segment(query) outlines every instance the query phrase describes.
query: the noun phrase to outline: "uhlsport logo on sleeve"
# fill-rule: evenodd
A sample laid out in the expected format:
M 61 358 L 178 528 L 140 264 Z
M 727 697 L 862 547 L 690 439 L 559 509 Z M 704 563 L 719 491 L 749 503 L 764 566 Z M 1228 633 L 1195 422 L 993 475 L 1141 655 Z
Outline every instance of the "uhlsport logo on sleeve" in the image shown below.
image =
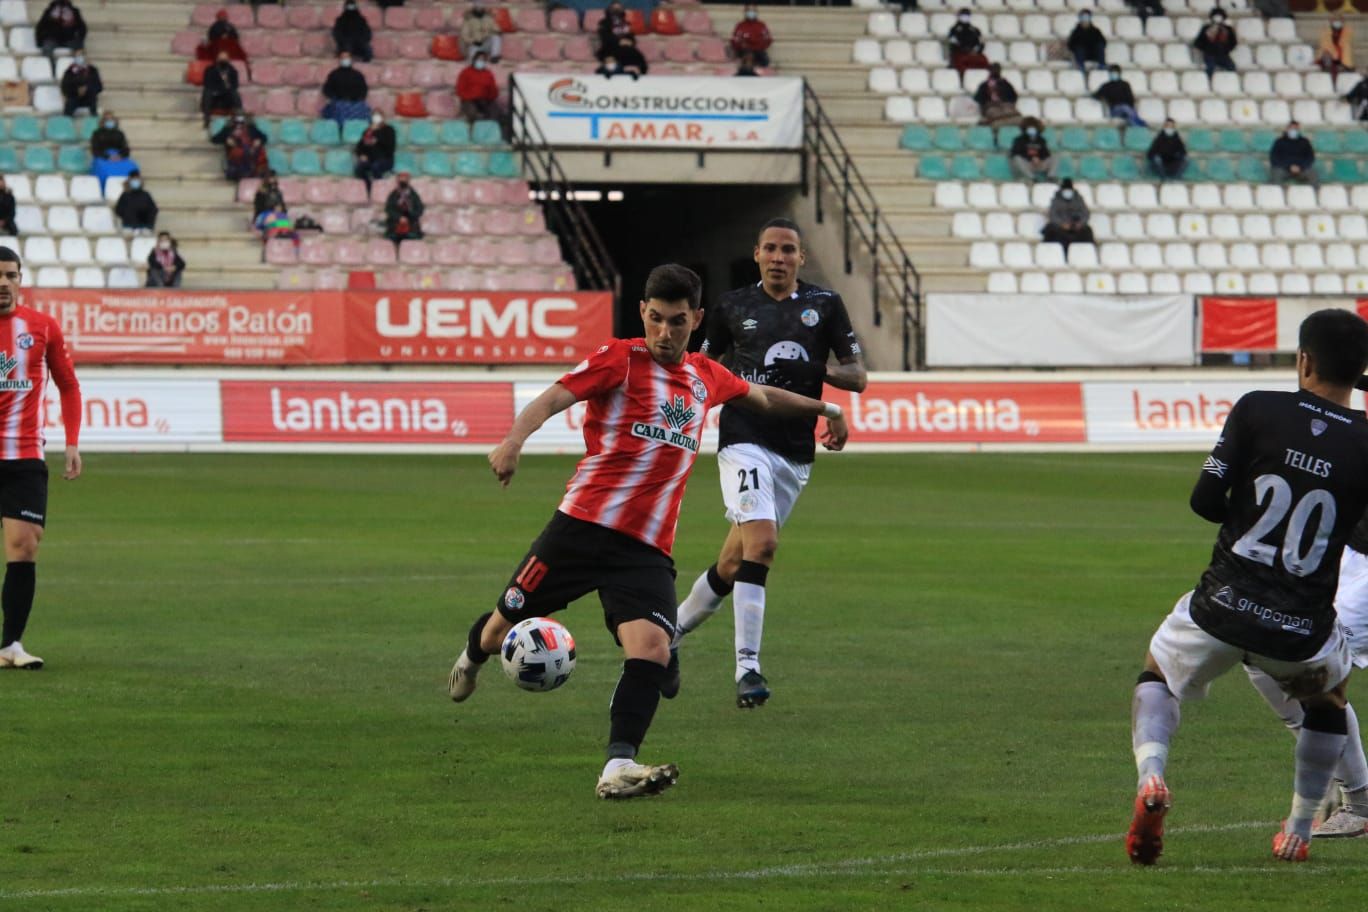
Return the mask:
M 663 443 L 697 453 L 699 449 L 699 440 L 681 431 L 693 420 L 697 413 L 694 408 L 687 406 L 684 397 L 677 394 L 670 403 L 661 404 L 660 408 L 668 427 L 638 421 L 632 425 L 632 434 L 638 437 Z
M 0 391 L 27 391 L 33 388 L 32 380 L 27 378 L 19 379 L 11 379 L 9 375 L 18 367 L 18 359 L 10 355 L 8 351 L 0 351 Z

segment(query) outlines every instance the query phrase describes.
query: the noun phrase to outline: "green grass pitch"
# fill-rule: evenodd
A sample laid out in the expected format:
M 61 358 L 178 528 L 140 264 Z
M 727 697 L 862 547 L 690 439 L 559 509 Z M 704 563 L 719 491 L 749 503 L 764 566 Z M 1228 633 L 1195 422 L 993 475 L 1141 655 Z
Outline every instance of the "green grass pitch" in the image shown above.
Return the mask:
M 846 455 L 820 460 L 771 574 L 764 660 L 776 697 L 758 712 L 734 708 L 729 609 L 685 644 L 681 697 L 662 704 L 642 759 L 679 763 L 680 785 L 660 799 L 608 804 L 593 797 L 619 659 L 592 597 L 560 615 L 579 640 L 578 672 L 554 694 L 521 693 L 492 665 L 472 701 L 456 707 L 445 696 L 445 677 L 473 615 L 487 609 L 557 501 L 573 460 L 527 456 L 511 489 L 500 490 L 481 457 L 239 456 L 88 456 L 86 478 L 55 482 L 28 647 L 49 661 L 43 673 L 0 673 L 0 910 L 672 910 L 1273 910 L 1329 908 L 1368 886 L 1368 840 L 1314 846 L 1311 864 L 1290 867 L 1269 858 L 1269 840 L 1291 797 L 1292 740 L 1240 675 L 1221 681 L 1208 703 L 1187 705 L 1169 769 L 1175 800 L 1165 857 L 1156 869 L 1133 869 L 1120 844 L 1134 788 L 1128 721 L 1131 690 L 1150 632 L 1202 570 L 1215 532 L 1185 506 L 1201 455 Z M 713 460 L 702 458 L 686 501 L 676 551 L 681 591 L 712 559 L 725 531 Z

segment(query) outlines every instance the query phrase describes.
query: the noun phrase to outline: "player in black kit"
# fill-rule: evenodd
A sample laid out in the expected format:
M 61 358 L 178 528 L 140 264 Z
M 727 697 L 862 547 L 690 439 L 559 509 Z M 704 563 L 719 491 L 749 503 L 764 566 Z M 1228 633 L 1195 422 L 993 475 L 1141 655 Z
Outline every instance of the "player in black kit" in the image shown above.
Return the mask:
M 1345 685 L 1351 666 L 1350 648 L 1335 618 L 1334 599 L 1341 553 L 1368 502 L 1368 420 L 1349 407 L 1354 387 L 1368 365 L 1368 324 L 1348 310 L 1323 310 L 1310 315 L 1299 328 L 1298 393 L 1260 391 L 1244 395 L 1231 410 L 1218 443 L 1206 460 L 1190 500 L 1193 511 L 1221 526 L 1210 564 L 1194 591 L 1184 595 L 1153 637 L 1133 698 L 1133 746 L 1140 784 L 1126 844 L 1133 863 L 1154 864 L 1162 850 L 1163 821 L 1171 801 L 1164 774 L 1171 737 L 1179 724 L 1179 700 L 1203 698 L 1213 680 L 1241 661 L 1264 672 L 1305 709 L 1297 741 L 1292 811 L 1273 841 L 1273 856 L 1287 861 L 1305 861 L 1315 812 L 1326 793 L 1346 740 Z
M 769 684 L 761 673 L 759 656 L 765 606 L 765 585 L 778 545 L 778 533 L 807 482 L 815 455 L 815 419 L 784 419 L 754 415 L 726 406 L 722 407 L 718 458 L 727 519 L 733 524 L 716 563 L 696 580 L 679 610 L 675 644 L 714 613 L 728 593 L 734 593 L 737 706 L 747 708 L 763 705 L 770 696 Z M 753 253 L 762 278 L 757 284 L 727 292 L 709 314 L 703 352 L 715 359 L 726 359 L 727 366 L 746 380 L 820 398 L 824 383 L 858 393 L 868 382 L 860 348 L 842 299 L 835 292 L 800 281 L 797 274 L 805 259 L 799 227 L 788 219 L 773 219 L 762 226 Z M 827 364 L 832 353 L 840 364 Z

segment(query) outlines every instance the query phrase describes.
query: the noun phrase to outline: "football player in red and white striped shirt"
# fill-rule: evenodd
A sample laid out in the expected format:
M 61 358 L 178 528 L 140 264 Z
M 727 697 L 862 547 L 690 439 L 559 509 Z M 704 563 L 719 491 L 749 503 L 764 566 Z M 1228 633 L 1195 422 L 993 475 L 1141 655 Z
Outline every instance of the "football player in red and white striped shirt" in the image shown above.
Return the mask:
M 81 418 L 81 395 L 75 372 L 57 321 L 47 315 L 20 304 L 21 262 L 15 250 L 0 246 L 0 520 L 3 524 L 6 569 L 0 600 L 3 611 L 3 629 L 0 633 L 0 669 L 40 670 L 43 660 L 26 652 L 21 641 L 32 607 L 35 589 L 35 562 L 46 519 L 48 470 L 44 458 L 45 384 L 50 371 L 60 393 L 66 445 L 64 479 L 73 480 L 81 474 L 81 459 L 77 448 Z
M 674 783 L 679 772 L 674 764 L 648 766 L 634 760 L 661 698 L 677 694 L 680 674 L 669 647 L 675 631 L 676 600 L 671 552 L 680 504 L 698 453 L 707 409 L 726 402 L 777 416 L 827 416 L 824 446 L 839 451 L 849 432 L 839 406 L 745 381 L 707 357 L 686 351 L 690 335 L 701 324 L 701 281 L 692 271 L 674 264 L 657 267 L 648 278 L 640 310 L 645 329 L 644 338 L 611 341 L 529 404 L 488 459 L 495 474 L 505 486 L 515 473 L 524 441 L 550 418 L 582 400 L 588 402 L 584 433 L 587 449 L 554 516 L 516 570 L 493 611 L 476 620 L 448 681 L 451 698 L 460 703 L 475 690 L 477 673 L 514 624 L 528 618 L 550 615 L 590 592 L 598 591 L 608 625 L 625 652 L 624 667 L 611 702 L 608 760 L 596 787 L 600 798 L 628 798 L 659 793 Z

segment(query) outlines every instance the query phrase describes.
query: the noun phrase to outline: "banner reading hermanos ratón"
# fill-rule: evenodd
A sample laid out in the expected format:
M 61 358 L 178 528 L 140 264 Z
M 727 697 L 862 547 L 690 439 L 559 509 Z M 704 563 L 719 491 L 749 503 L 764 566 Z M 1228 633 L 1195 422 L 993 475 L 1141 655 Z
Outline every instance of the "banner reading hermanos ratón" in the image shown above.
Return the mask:
M 803 115 L 802 80 L 793 76 L 752 79 L 728 77 L 654 76 L 637 80 L 578 74 L 518 73 L 516 80 L 527 109 L 550 144 L 654 148 L 795 149 L 801 146 Z

